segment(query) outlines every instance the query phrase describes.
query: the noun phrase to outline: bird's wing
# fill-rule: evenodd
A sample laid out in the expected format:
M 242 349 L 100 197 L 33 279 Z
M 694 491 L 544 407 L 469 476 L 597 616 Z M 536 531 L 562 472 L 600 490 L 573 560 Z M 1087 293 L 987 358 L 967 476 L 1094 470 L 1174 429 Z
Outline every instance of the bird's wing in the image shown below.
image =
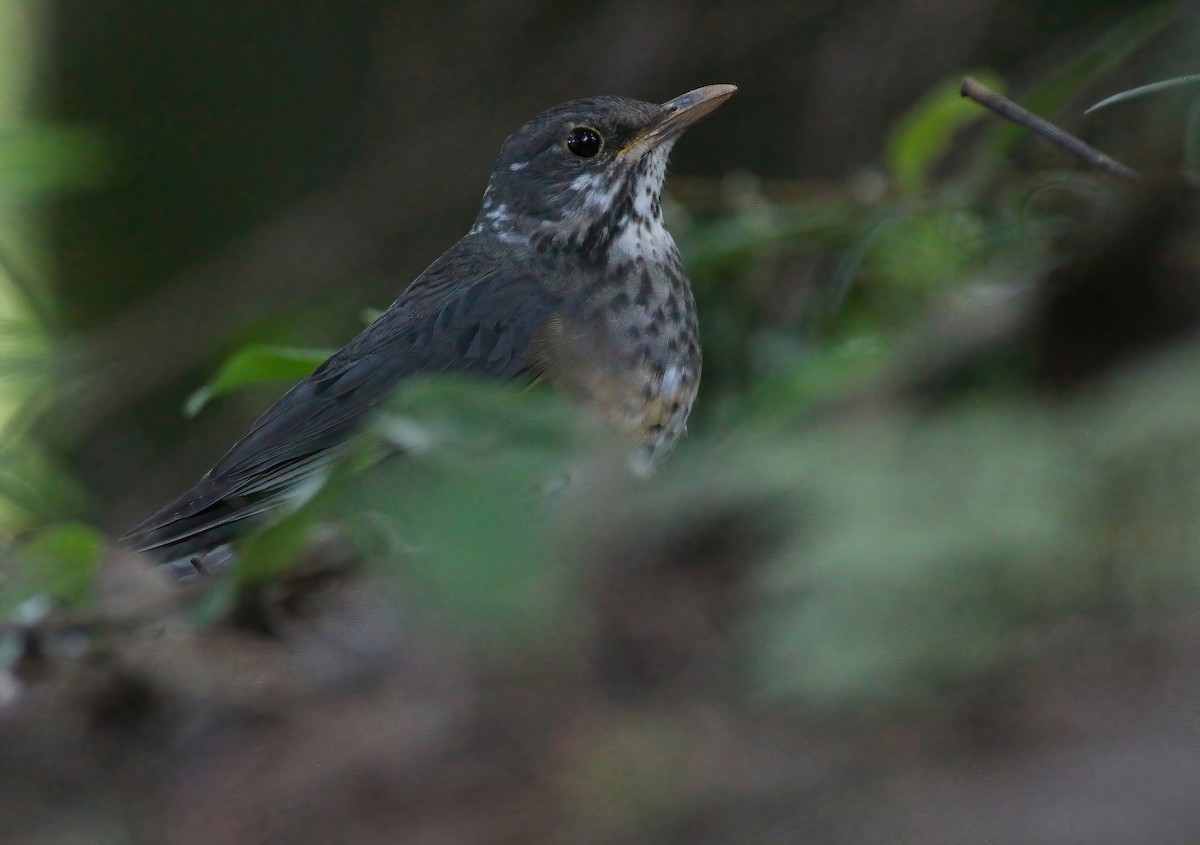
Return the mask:
M 530 357 L 537 333 L 557 309 L 560 302 L 533 278 L 517 277 L 496 271 L 479 274 L 475 281 L 459 284 L 441 283 L 437 276 L 421 278 L 378 320 L 271 407 L 195 487 L 132 530 L 128 536 L 134 548 L 171 559 L 209 548 L 241 532 L 250 521 L 289 501 L 298 485 L 320 473 L 345 450 L 366 414 L 385 401 L 400 381 L 411 375 L 445 372 L 466 373 L 507 380 L 537 376 Z

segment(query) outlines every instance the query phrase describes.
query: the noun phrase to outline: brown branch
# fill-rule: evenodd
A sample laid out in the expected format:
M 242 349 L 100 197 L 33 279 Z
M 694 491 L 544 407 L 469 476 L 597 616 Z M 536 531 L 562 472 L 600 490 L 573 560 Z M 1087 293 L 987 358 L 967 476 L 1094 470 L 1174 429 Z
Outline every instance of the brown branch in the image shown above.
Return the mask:
M 989 88 L 970 76 L 965 76 L 960 91 L 961 95 L 990 109 L 1002 117 L 1034 132 L 1094 168 L 1129 181 L 1139 181 L 1143 178 L 1141 173 L 1123 164 L 1045 119 L 1033 113 Z

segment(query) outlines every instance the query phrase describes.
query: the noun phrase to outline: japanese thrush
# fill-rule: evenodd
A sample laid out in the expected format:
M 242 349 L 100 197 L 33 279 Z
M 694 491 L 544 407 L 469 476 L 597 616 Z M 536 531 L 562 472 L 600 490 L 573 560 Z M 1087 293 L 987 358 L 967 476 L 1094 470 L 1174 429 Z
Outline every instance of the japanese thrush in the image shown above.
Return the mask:
M 663 223 L 661 196 L 669 153 L 681 133 L 725 102 L 737 88 L 710 84 L 659 105 L 613 96 L 570 101 L 536 116 L 505 141 L 495 162 L 477 219 L 467 235 L 429 266 L 376 321 L 273 405 L 193 488 L 136 527 L 126 538 L 131 547 L 166 563 L 204 554 L 266 519 L 342 453 L 365 418 L 408 376 L 425 373 L 458 372 L 505 380 L 548 381 L 588 404 L 636 443 L 635 468 L 648 472 L 668 454 L 683 433 L 699 385 L 701 360 L 695 302 L 675 244 Z

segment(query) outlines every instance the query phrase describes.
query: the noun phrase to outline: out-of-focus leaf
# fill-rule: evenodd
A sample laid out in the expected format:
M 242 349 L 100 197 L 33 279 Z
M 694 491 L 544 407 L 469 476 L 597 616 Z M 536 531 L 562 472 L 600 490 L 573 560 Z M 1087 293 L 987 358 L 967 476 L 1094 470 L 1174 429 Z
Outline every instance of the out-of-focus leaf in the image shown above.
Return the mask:
M 918 193 L 927 187 L 929 171 L 943 156 L 956 133 L 964 126 L 984 116 L 978 105 L 959 96 L 960 79 L 956 78 L 932 89 L 912 108 L 890 135 L 886 151 L 887 164 L 895 185 L 904 194 Z M 1003 92 L 1005 84 L 999 76 L 987 70 L 971 71 L 973 76 L 994 90 Z
M 183 616 L 193 628 L 202 629 L 228 619 L 230 613 L 235 607 L 239 598 L 241 589 L 247 582 L 240 574 L 240 570 L 235 570 L 236 577 L 218 579 L 208 585 L 201 595 L 194 601 L 188 603 L 183 609 Z
M 78 604 L 85 598 L 101 559 L 105 544 L 100 534 L 94 529 L 78 523 L 61 523 L 42 530 L 16 550 L 15 569 L 4 585 L 0 605 L 9 612 L 19 603 L 35 595 L 48 595 L 68 605 Z
M 794 350 L 789 357 L 782 349 L 766 353 L 774 360 L 794 360 L 793 366 L 777 367 L 775 375 L 764 379 L 738 404 L 739 418 L 761 421 L 767 418 L 776 418 L 791 426 L 808 410 L 849 391 L 869 378 L 878 375 L 893 359 L 894 351 L 888 338 L 880 335 L 860 334 L 803 351 Z
M 115 162 L 111 150 L 103 137 L 91 130 L 45 125 L 24 125 L 0 130 L 0 194 L 22 194 L 56 192 L 65 190 L 94 188 L 104 184 L 111 177 Z
M 245 584 L 258 584 L 279 576 L 294 567 L 312 538 L 312 532 L 321 517 L 328 513 L 330 500 L 337 497 L 327 485 L 330 478 L 309 481 L 313 486 L 311 497 L 299 499 L 289 514 L 285 507 L 279 515 L 282 519 L 257 533 L 252 533 L 237 544 L 237 562 L 235 571 L 238 582 Z
M 333 353 L 329 350 L 275 346 L 267 344 L 254 344 L 241 348 L 226 360 L 210 382 L 190 395 L 184 405 L 185 414 L 190 417 L 199 413 L 209 401 L 240 387 L 265 381 L 297 381 L 309 375 Z
M 374 558 L 384 563 L 387 577 L 401 584 L 406 600 L 431 604 L 450 614 L 467 634 L 485 636 L 495 646 L 534 643 L 562 624 L 570 609 L 568 555 L 555 545 L 554 516 L 565 494 L 552 491 L 565 484 L 581 443 L 578 412 L 557 393 L 465 380 L 421 380 L 403 389 L 373 427 L 380 438 L 400 451 L 346 484 L 343 506 L 363 531 L 376 537 Z M 608 432 L 596 431 L 602 441 Z
M 1085 110 L 1084 115 L 1112 105 L 1178 87 L 1200 83 L 1200 74 L 1194 74 L 1160 81 L 1129 89 L 1110 96 L 1094 104 Z
M 55 461 L 40 447 L 18 432 L 16 444 L 0 451 L 0 522 L 14 532 L 44 524 L 65 514 L 86 514 L 90 509 L 87 493 L 65 467 Z
M 967 211 L 932 210 L 894 218 L 876 237 L 866 260 L 868 271 L 876 281 L 874 293 L 886 293 L 890 303 L 894 300 L 893 294 L 898 294 L 913 302 L 922 302 L 923 298 L 958 282 L 971 262 L 979 255 L 984 233 L 983 222 Z
M 750 449 L 729 448 L 724 464 L 739 467 L 765 489 L 780 483 L 798 488 L 804 510 L 791 552 L 779 556 L 761 583 L 765 607 L 782 598 L 752 626 L 753 641 L 762 651 L 752 670 L 765 689 L 814 704 L 838 707 L 945 695 L 957 682 L 995 670 L 1020 653 L 1026 636 L 1040 625 L 1118 610 L 1127 619 L 1169 607 L 1190 607 L 1200 593 L 1195 563 L 1200 547 L 1194 516 L 1200 509 L 1200 410 L 1200 391 L 1193 378 L 1200 351 L 1194 344 L 1117 378 L 1094 395 L 1055 410 L 1014 397 L 981 399 L 926 414 L 863 415 L 815 421 L 799 432 L 755 439 Z
M 422 378 L 406 383 L 387 407 L 387 415 L 380 417 L 380 426 L 388 426 L 388 420 L 407 419 L 432 433 L 440 455 L 453 460 L 473 460 L 477 457 L 497 458 L 509 455 L 539 465 L 544 461 L 556 461 L 577 443 L 577 411 L 559 393 L 541 389 L 528 389 L 467 378 Z
M 436 606 L 462 623 L 464 631 L 494 638 L 497 645 L 529 644 L 562 622 L 569 580 L 562 565 L 570 556 L 554 555 L 554 533 L 549 526 L 560 498 L 553 490 L 564 485 L 581 440 L 578 410 L 555 392 L 465 379 L 418 379 L 403 387 L 367 428 L 357 449 L 348 454 L 313 498 L 280 522 L 238 543 L 238 581 L 254 584 L 277 576 L 294 564 L 322 520 L 332 518 L 350 532 L 386 582 L 400 585 L 400 599 Z M 594 435 L 602 442 L 610 434 L 599 429 Z
M 802 612 L 772 622 L 767 672 L 781 673 L 772 683 L 815 701 L 844 701 L 928 693 L 931 681 L 992 666 L 1020 622 L 1005 593 L 1005 568 L 1020 560 L 1036 570 L 1050 562 L 1043 556 L 1069 528 L 1073 499 L 1051 495 L 1070 488 L 1073 464 L 1055 450 L 1036 420 L 1019 409 L 992 407 L 987 414 L 967 414 L 932 425 L 923 420 L 881 426 L 872 422 L 806 432 L 804 443 L 775 457 L 775 466 L 787 467 L 811 489 L 814 530 L 805 538 L 790 566 L 781 567 L 768 590 L 808 595 Z M 787 671 L 782 664 L 802 654 L 802 663 Z M 1081 580 L 1074 589 L 1086 595 L 1088 582 Z
M 345 453 L 326 467 L 301 482 L 292 499 L 269 517 L 275 521 L 262 530 L 250 533 L 237 543 L 237 580 L 244 584 L 258 584 L 279 576 L 293 568 L 313 539 L 314 531 L 321 521 L 340 509 L 340 503 L 349 495 L 348 488 L 359 473 L 379 460 L 385 449 L 367 434 L 347 445 Z
M 785 207 L 744 210 L 732 216 L 694 226 L 679 236 L 679 244 L 690 273 L 696 278 L 729 268 L 730 263 L 761 257 L 765 253 L 789 244 L 816 243 L 825 246 L 836 246 L 848 239 L 858 224 L 861 213 L 855 206 L 842 200 L 795 203 Z

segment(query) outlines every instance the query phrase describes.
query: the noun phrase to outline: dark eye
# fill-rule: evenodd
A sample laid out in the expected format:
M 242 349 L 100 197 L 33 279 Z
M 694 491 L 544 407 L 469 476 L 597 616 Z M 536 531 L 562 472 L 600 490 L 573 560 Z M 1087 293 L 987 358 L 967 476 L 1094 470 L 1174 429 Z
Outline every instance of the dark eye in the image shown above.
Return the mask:
M 569 150 L 576 155 L 585 158 L 593 157 L 599 152 L 602 146 L 602 138 L 596 130 L 589 127 L 575 127 L 568 134 L 566 143 Z

